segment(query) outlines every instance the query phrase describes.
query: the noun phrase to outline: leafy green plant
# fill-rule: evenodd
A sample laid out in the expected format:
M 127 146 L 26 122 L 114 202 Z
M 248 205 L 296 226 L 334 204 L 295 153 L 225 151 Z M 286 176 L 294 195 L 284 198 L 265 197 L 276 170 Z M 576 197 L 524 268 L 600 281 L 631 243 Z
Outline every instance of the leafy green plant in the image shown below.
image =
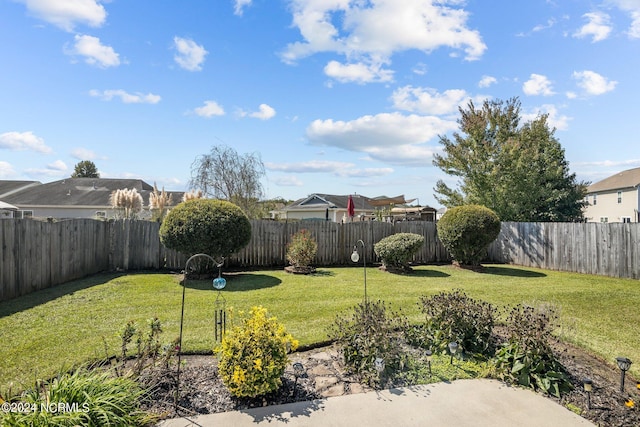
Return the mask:
M 364 382 L 372 386 L 378 386 L 381 382 L 381 377 L 378 373 L 375 364 L 376 359 L 384 359 L 384 374 L 388 375 L 403 369 L 406 359 L 402 344 L 404 340 L 401 333 L 405 320 L 395 313 L 388 313 L 385 303 L 381 301 L 373 302 L 365 301 L 358 304 L 346 313 L 337 315 L 334 324 L 330 329 L 329 335 L 339 346 L 348 370 L 360 376 Z
M 292 236 L 291 242 L 287 245 L 286 254 L 287 261 L 295 268 L 307 268 L 315 258 L 318 248 L 318 244 L 311 234 L 307 229 L 302 229 Z
M 492 335 L 496 312 L 495 307 L 489 303 L 469 297 L 459 289 L 452 292 L 444 292 L 431 296 L 422 296 L 418 304 L 422 313 L 426 316 L 425 324 L 410 328 L 408 335 L 410 341 L 424 348 L 429 348 L 433 351 L 446 352 L 449 343 L 453 341 L 457 342 L 464 352 L 486 354 L 490 353 L 493 346 Z
M 168 248 L 190 255 L 198 253 L 204 253 L 215 258 L 226 257 L 238 251 L 247 245 L 251 238 L 251 224 L 243 211 L 237 206 L 227 201 L 207 199 L 193 199 L 179 204 L 169 212 L 162 223 L 159 233 L 162 243 Z
M 148 328 L 146 333 L 139 329 L 134 321 L 128 321 L 118 334 L 121 341 L 121 346 L 119 360 L 116 366 L 116 373 L 122 376 L 122 371 L 125 367 L 130 350 L 129 347 L 133 343 L 135 337 L 135 351 L 132 364 L 132 368 L 128 373 L 138 378 L 144 370 L 150 367 L 155 367 L 160 360 L 162 366 L 168 369 L 173 359 L 177 355 L 178 347 L 178 337 L 171 343 L 161 344 L 160 337 L 163 331 L 161 322 L 156 316 L 147 320 L 147 324 Z
M 146 393 L 133 379 L 124 377 L 115 377 L 106 371 L 79 369 L 71 373 L 62 374 L 50 381 L 38 380 L 33 388 L 27 390 L 20 395 L 7 399 L 8 401 L 21 402 L 24 411 L 5 413 L 0 416 L 0 423 L 3 427 L 42 426 L 70 426 L 143 426 L 150 425 L 154 418 L 140 409 L 140 403 Z
M 499 217 L 489 208 L 478 205 L 465 205 L 448 209 L 437 224 L 438 237 L 456 262 L 460 264 L 474 266 L 479 265 L 486 252 L 487 247 L 498 236 L 501 226 Z
M 264 395 L 278 389 L 282 383 L 281 379 L 288 361 L 288 352 L 296 349 L 299 343 L 286 331 L 284 325 L 278 323 L 276 317 L 268 317 L 266 308 L 258 306 L 251 308 L 250 316 L 242 320 L 242 324 L 234 327 L 224 337 L 221 344 L 216 349 L 219 358 L 218 369 L 223 382 L 229 390 L 231 394 L 237 397 L 254 397 Z
M 507 324 L 509 336 L 507 340 L 496 353 L 494 360 L 497 374 L 501 379 L 509 381 L 559 397 L 563 392 L 571 390 L 572 386 L 564 368 L 554 355 L 549 342 L 556 318 L 553 310 L 549 309 L 542 310 L 528 306 L 518 305 L 512 309 L 508 317 Z
M 374 245 L 374 250 L 376 254 L 380 259 L 384 269 L 401 270 L 410 270 L 409 263 L 414 255 L 422 246 L 425 240 L 423 236 L 413 233 L 397 233 L 382 239 Z

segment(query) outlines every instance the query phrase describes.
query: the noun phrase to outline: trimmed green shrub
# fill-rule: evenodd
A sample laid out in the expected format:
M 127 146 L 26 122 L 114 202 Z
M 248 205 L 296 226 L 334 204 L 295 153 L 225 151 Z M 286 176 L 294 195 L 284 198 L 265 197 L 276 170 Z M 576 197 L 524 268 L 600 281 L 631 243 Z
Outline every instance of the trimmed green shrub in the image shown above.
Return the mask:
M 160 239 L 165 246 L 188 255 L 203 253 L 215 258 L 226 257 L 245 247 L 251 239 L 251 223 L 242 210 L 237 206 L 227 201 L 207 199 L 195 199 L 179 204 L 168 213 L 160 228 Z
M 318 245 L 316 241 L 307 229 L 303 229 L 292 236 L 292 241 L 287 245 L 286 256 L 287 260 L 294 268 L 304 268 L 309 266 L 316 256 Z
M 501 225 L 499 217 L 491 209 L 478 205 L 466 205 L 452 208 L 445 213 L 437 224 L 438 237 L 456 262 L 462 265 L 478 266 L 485 255 L 487 247 L 495 240 L 499 233 Z
M 412 233 L 397 233 L 382 239 L 374 245 L 374 250 L 376 254 L 381 260 L 383 268 L 388 269 L 409 270 L 409 262 L 416 253 L 421 248 L 424 243 L 424 237 L 420 235 Z
M 258 306 L 252 307 L 250 317 L 244 318 L 241 326 L 234 326 L 230 332 L 225 335 L 220 345 L 216 349 L 219 358 L 218 369 L 222 380 L 233 396 L 240 397 L 254 397 L 264 395 L 276 390 L 282 385 L 282 379 L 288 360 L 288 352 L 297 349 L 298 343 L 274 317 L 268 317 L 266 308 Z
M 555 356 L 549 342 L 555 324 L 556 316 L 554 310 L 542 310 L 528 306 L 518 305 L 512 309 L 507 321 L 508 339 L 496 353 L 494 361 L 498 378 L 553 395 L 559 398 L 561 394 L 572 389 L 571 383 L 565 369 Z
M 336 319 L 329 332 L 329 337 L 337 343 L 343 356 L 348 371 L 357 375 L 366 383 L 372 386 L 381 386 L 382 376 L 378 374 L 375 364 L 377 358 L 384 360 L 384 375 L 392 374 L 399 371 L 404 367 L 407 357 L 404 351 L 402 331 L 405 325 L 405 320 L 395 313 L 389 313 L 383 301 L 372 302 L 367 301 L 354 306 L 348 313 L 336 315 Z
M 23 405 L 24 411 L 0 414 L 0 426 L 70 426 L 143 426 L 150 425 L 154 418 L 140 409 L 140 402 L 146 393 L 132 378 L 111 376 L 109 372 L 80 369 L 72 373 L 61 374 L 56 378 L 47 382 L 39 380 L 34 388 L 26 391 L 15 400 Z
M 446 353 L 449 343 L 453 341 L 457 342 L 464 352 L 488 355 L 493 349 L 492 333 L 496 315 L 496 308 L 489 303 L 469 297 L 459 289 L 452 292 L 444 292 L 431 296 L 422 296 L 418 304 L 422 312 L 426 317 L 425 324 L 410 328 L 408 338 L 412 343 L 436 352 Z

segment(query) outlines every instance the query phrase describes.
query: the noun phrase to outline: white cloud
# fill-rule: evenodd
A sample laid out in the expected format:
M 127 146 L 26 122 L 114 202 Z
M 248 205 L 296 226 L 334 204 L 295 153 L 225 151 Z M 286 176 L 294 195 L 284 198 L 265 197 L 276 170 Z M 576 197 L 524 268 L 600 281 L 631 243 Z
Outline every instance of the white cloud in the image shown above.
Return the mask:
M 7 149 L 15 151 L 22 151 L 29 150 L 44 153 L 48 153 L 53 152 L 51 148 L 45 145 L 44 139 L 35 135 L 30 131 L 25 132 L 7 132 L 0 135 L 0 149 Z
M 608 80 L 607 78 L 593 71 L 585 70 L 586 71 L 574 72 L 572 77 L 577 81 L 577 85 L 583 89 L 588 95 L 600 95 L 614 90 L 617 83 L 617 81 Z
M 304 185 L 304 184 L 300 179 L 295 176 L 291 175 L 292 176 L 287 176 L 277 177 L 271 180 L 277 185 L 282 186 L 287 186 L 300 187 Z
M 479 82 L 478 85 L 481 88 L 485 88 L 490 86 L 493 84 L 497 83 L 497 79 L 494 77 L 486 75 L 484 75 Z
M 324 161 L 312 160 L 312 161 L 292 163 L 266 163 L 265 166 L 268 170 L 273 171 L 292 173 L 330 173 L 336 176 L 343 177 L 360 177 L 383 176 L 391 174 L 394 170 L 391 168 L 357 168 L 355 164 L 349 162 L 329 161 Z
M 119 53 L 118 55 L 112 47 L 101 44 L 100 39 L 96 37 L 85 35 L 75 35 L 74 37 L 75 43 L 72 49 L 65 49 L 65 53 L 69 55 L 78 55 L 83 56 L 86 63 L 103 68 L 111 67 L 120 65 Z
M 192 112 L 201 117 L 210 118 L 214 116 L 221 116 L 225 114 L 223 107 L 219 105 L 216 101 L 210 100 L 206 100 L 203 107 L 197 107 Z
M 291 0 L 291 8 L 293 12 L 293 25 L 299 29 L 302 40 L 288 45 L 281 56 L 284 62 L 293 63 L 302 58 L 321 52 L 332 52 L 346 56 L 348 64 L 380 64 L 387 63 L 395 52 L 417 49 L 428 53 L 441 47 L 446 47 L 458 51 L 464 51 L 466 60 L 475 60 L 480 58 L 486 49 L 479 32 L 467 27 L 468 12 L 460 8 L 453 8 L 462 2 L 456 1 L 417 0 L 405 1 L 390 0 L 366 1 L 332 0 Z M 333 64 L 329 68 L 342 77 L 347 70 Z
M 635 12 L 631 13 L 632 21 L 628 34 L 630 38 L 640 38 L 640 11 Z
M 312 161 L 289 163 L 264 163 L 267 170 L 292 173 L 332 173 L 345 168 L 351 168 L 355 166 L 353 163 L 333 161 L 324 161 L 312 160 Z
M 628 31 L 628 36 L 631 38 L 640 38 L 640 3 L 636 0 L 610 0 L 607 2 L 616 6 L 622 10 L 629 13 L 632 21 L 630 27 Z
M 89 95 L 93 97 L 98 97 L 106 101 L 109 101 L 117 97 L 124 103 L 139 103 L 156 104 L 160 102 L 161 98 L 159 95 L 151 94 L 152 93 L 145 94 L 138 92 L 132 94 L 120 89 L 116 90 L 106 90 L 102 91 L 94 90 L 89 91 Z
M 606 167 L 610 168 L 615 167 L 625 167 L 623 168 L 631 167 L 640 166 L 640 159 L 628 159 L 630 160 L 615 161 L 607 160 L 601 161 L 583 162 L 579 162 L 572 164 L 579 166 L 587 166 L 591 167 L 595 166 L 600 167 Z M 607 173 L 605 174 L 608 176 L 611 174 Z M 614 173 L 618 171 L 614 171 Z
M 94 160 L 99 159 L 103 160 L 108 159 L 104 156 L 97 155 L 94 151 L 88 149 L 82 148 L 76 148 L 71 151 L 71 156 L 76 159 L 81 160 Z
M 252 0 L 235 0 L 234 10 L 234 14 L 240 16 L 244 15 L 243 14 L 244 8 L 250 6 L 252 2 Z
M 429 88 L 413 87 L 409 85 L 397 89 L 393 92 L 392 97 L 394 108 L 401 110 L 426 114 L 431 114 L 442 115 L 456 112 L 459 106 L 470 98 L 466 91 L 459 89 L 446 90 L 444 93 L 438 93 L 436 89 Z
M 391 168 L 364 168 L 362 169 L 345 169 L 337 171 L 335 175 L 342 177 L 357 177 L 361 178 L 366 177 L 378 177 L 385 176 L 389 175 L 395 171 Z
M 351 121 L 315 120 L 307 127 L 306 134 L 311 143 L 318 145 L 323 145 L 336 147 L 350 151 L 366 153 L 370 158 L 388 162 L 409 163 L 424 163 L 430 159 L 434 151 L 423 144 L 441 134 L 457 129 L 458 125 L 455 121 L 447 121 L 434 116 L 405 115 L 398 113 L 382 113 L 374 116 L 368 115 Z
M 30 13 L 40 19 L 50 23 L 66 31 L 73 31 L 76 24 L 84 24 L 93 27 L 98 27 L 102 25 L 106 18 L 107 14 L 100 1 L 92 0 L 17 0 L 24 4 Z
M 611 32 L 612 28 L 610 24 L 610 18 L 608 14 L 601 12 L 592 12 L 582 15 L 589 21 L 572 35 L 577 38 L 592 37 L 592 42 L 596 42 L 604 40 L 608 37 Z
M 272 118 L 276 115 L 276 113 L 275 109 L 270 106 L 266 104 L 260 104 L 259 107 L 259 111 L 251 113 L 248 113 L 249 117 L 257 118 L 261 120 L 268 120 Z
M 202 65 L 208 53 L 203 46 L 199 45 L 192 40 L 175 36 L 174 39 L 174 47 L 177 51 L 177 54 L 173 57 L 180 67 L 189 71 L 198 71 L 202 70 Z
M 0 161 L 0 177 L 5 178 L 10 177 L 16 174 L 16 172 L 12 165 L 9 163 L 4 161 Z
M 428 71 L 428 67 L 426 64 L 422 63 L 418 63 L 412 68 L 412 72 L 418 75 L 425 75 Z
M 324 71 L 326 75 L 342 83 L 355 82 L 360 84 L 374 82 L 387 82 L 393 80 L 393 71 L 388 69 L 383 69 L 381 64 L 367 64 L 363 62 L 346 64 L 342 64 L 334 59 L 325 66 Z
M 47 165 L 47 169 L 55 171 L 66 171 L 68 168 L 66 164 L 61 160 L 57 160 Z
M 523 84 L 523 92 L 527 95 L 537 95 L 550 96 L 554 94 L 551 83 L 546 76 L 538 74 L 531 74 L 530 79 Z
M 61 160 L 57 160 L 52 163 L 47 164 L 45 168 L 30 168 L 26 169 L 26 172 L 31 175 L 35 175 L 51 177 L 59 177 L 63 176 L 68 175 L 68 168 L 66 164 Z
M 534 120 L 541 115 L 546 114 L 548 123 L 551 128 L 555 128 L 563 131 L 569 129 L 569 122 L 571 118 L 565 115 L 560 114 L 556 106 L 551 104 L 546 104 L 534 109 L 529 113 L 523 113 L 522 116 L 523 121 L 530 121 Z

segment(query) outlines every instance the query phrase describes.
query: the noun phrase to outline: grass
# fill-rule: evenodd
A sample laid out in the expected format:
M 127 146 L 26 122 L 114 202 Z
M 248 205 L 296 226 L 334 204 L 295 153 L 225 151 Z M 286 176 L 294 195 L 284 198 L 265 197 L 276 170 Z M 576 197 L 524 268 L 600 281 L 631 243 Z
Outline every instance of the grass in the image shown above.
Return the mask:
M 149 318 L 156 316 L 163 322 L 165 341 L 178 336 L 182 293 L 178 275 L 149 273 L 121 275 L 113 274 L 98 275 L 0 303 L 0 334 L 4 344 L 0 349 L 0 391 L 12 384 L 15 389 L 34 383 L 36 378 L 48 378 L 60 371 L 90 360 L 98 360 L 117 353 L 119 348 L 118 332 L 128 320 L 136 320 L 140 326 Z M 412 275 L 394 275 L 371 268 L 367 268 L 367 291 L 370 299 L 382 299 L 417 322 L 421 319 L 417 303 L 420 296 L 461 288 L 470 297 L 484 300 L 501 307 L 519 304 L 554 304 L 560 311 L 562 327 L 559 333 L 562 338 L 579 345 L 613 364 L 616 356 L 625 356 L 636 362 L 630 372 L 637 377 L 640 372 L 640 337 L 635 329 L 640 323 L 640 285 L 639 281 L 489 264 L 483 274 L 447 266 L 418 266 Z M 221 294 L 226 300 L 226 306 L 246 311 L 253 305 L 264 305 L 305 347 L 325 341 L 328 327 L 337 314 L 361 301 L 364 289 L 362 268 L 323 268 L 312 276 L 292 275 L 280 270 L 235 273 L 227 275 L 227 287 Z M 213 347 L 213 313 L 217 293 L 209 281 L 188 281 L 186 291 L 183 348 L 185 352 L 210 353 Z

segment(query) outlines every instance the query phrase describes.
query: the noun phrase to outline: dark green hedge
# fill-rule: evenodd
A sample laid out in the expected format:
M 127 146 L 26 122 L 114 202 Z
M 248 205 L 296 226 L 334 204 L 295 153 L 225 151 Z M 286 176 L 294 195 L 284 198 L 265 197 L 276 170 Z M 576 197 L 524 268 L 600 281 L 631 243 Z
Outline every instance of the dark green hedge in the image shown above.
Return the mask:
M 215 258 L 226 257 L 242 249 L 249 243 L 251 236 L 251 223 L 242 210 L 237 206 L 227 201 L 207 199 L 195 199 L 180 204 L 171 210 L 165 218 L 160 228 L 160 239 L 167 248 L 173 249 L 188 255 L 203 253 Z
M 376 254 L 381 260 L 383 267 L 395 269 L 407 269 L 409 262 L 415 254 L 421 248 L 424 243 L 424 237 L 420 235 L 412 233 L 397 233 L 382 239 L 374 245 L 374 250 Z
M 463 265 L 478 265 L 485 255 L 487 247 L 495 240 L 499 233 L 501 225 L 500 220 L 496 213 L 487 207 L 476 205 L 466 205 L 448 209 L 437 224 L 438 237 L 449 252 L 454 260 Z

